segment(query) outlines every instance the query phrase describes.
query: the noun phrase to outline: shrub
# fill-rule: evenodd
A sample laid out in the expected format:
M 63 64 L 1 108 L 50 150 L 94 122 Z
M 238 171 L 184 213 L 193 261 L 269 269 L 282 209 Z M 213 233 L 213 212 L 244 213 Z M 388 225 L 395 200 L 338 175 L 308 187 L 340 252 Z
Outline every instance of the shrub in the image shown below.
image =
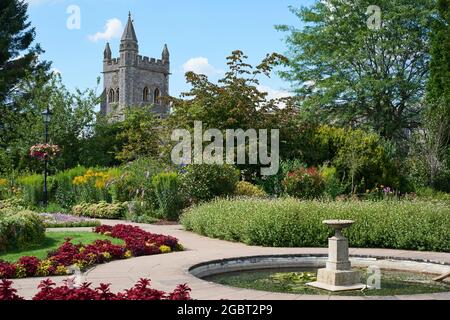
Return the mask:
M 180 198 L 180 194 L 179 190 L 180 188 L 179 179 L 177 173 L 171 172 L 167 173 L 161 173 L 153 177 L 152 182 L 155 194 L 158 201 L 159 206 L 160 216 L 168 220 L 174 221 L 178 220 L 180 212 L 182 208 L 182 201 Z
M 152 181 L 153 177 L 163 171 L 161 165 L 154 160 L 149 158 L 140 158 L 131 163 L 128 164 L 122 168 L 123 173 L 113 180 L 111 184 L 111 189 L 114 201 L 120 202 L 131 201 L 133 204 L 133 215 L 137 220 L 141 216 L 155 216 L 157 211 L 158 203 L 154 190 Z
M 238 196 L 251 197 L 265 197 L 267 196 L 266 192 L 259 187 L 248 182 L 244 181 L 241 181 L 237 183 L 236 188 L 234 194 Z
M 74 177 L 72 182 L 75 187 L 75 192 L 78 203 L 83 202 L 92 203 L 96 203 L 102 201 L 111 202 L 112 198 L 107 188 L 108 184 L 113 178 L 108 172 L 101 171 L 97 171 L 90 169 L 83 175 Z
M 0 211 L 3 209 L 13 209 L 11 208 L 18 209 L 24 209 L 26 208 L 26 204 L 24 200 L 21 198 L 17 198 L 13 197 L 15 198 L 10 198 L 5 200 L 1 200 L 0 203 Z
M 297 159 L 291 160 L 282 160 L 280 163 L 280 167 L 278 172 L 276 175 L 266 176 L 257 179 L 256 182 L 259 186 L 260 184 L 266 193 L 279 196 L 284 193 L 283 181 L 289 172 L 291 172 L 300 168 L 307 167 L 301 160 Z
M 25 176 L 18 179 L 18 182 L 22 190 L 22 196 L 24 200 L 28 206 L 35 206 L 40 204 L 43 200 L 43 186 L 44 180 L 42 175 L 34 174 L 33 175 Z
M 352 227 L 344 231 L 352 247 L 439 251 L 450 252 L 450 207 L 444 203 L 415 202 L 403 201 L 382 201 L 378 202 L 364 201 L 332 202 L 304 201 L 288 198 L 280 200 L 248 199 L 241 199 L 230 201 L 221 199 L 191 208 L 183 215 L 181 221 L 185 228 L 206 236 L 234 241 L 239 241 L 252 245 L 283 247 L 326 247 L 328 238 L 334 232 L 321 223 L 324 219 L 351 219 L 357 221 Z
M 301 168 L 294 171 L 288 173 L 283 183 L 285 191 L 288 195 L 300 198 L 306 199 L 310 199 L 317 198 L 321 196 L 325 190 L 325 181 L 323 177 L 319 171 L 314 167 L 309 168 Z
M 51 279 L 41 281 L 38 287 L 39 291 L 33 298 L 33 300 L 40 301 L 53 301 L 76 300 L 97 300 L 106 301 L 111 300 L 115 301 L 120 300 L 191 300 L 190 295 L 191 289 L 185 284 L 178 285 L 173 291 L 168 293 L 150 288 L 150 279 L 140 279 L 133 288 L 115 294 L 110 291 L 110 284 L 105 284 L 101 283 L 97 288 L 91 290 L 91 284 L 87 283 L 78 288 L 68 285 L 67 281 L 65 285 L 58 287 Z M 8 280 L 2 280 L 0 283 L 0 301 L 5 301 L 23 300 L 25 299 L 17 294 L 17 290 L 12 287 L 13 282 Z
M 31 211 L 19 211 L 17 212 L 13 209 L 9 209 L 9 212 L 0 215 L 0 251 L 10 249 L 24 249 L 34 244 L 38 244 L 42 242 L 44 238 L 45 229 L 40 217 Z
M 347 186 L 340 181 L 337 174 L 337 169 L 334 167 L 325 165 L 319 170 L 324 180 L 325 185 L 324 188 L 325 195 L 331 199 L 336 199 L 336 197 L 346 192 Z
M 124 217 L 126 213 L 127 209 L 127 203 L 115 203 L 111 204 L 106 202 L 101 202 L 96 204 L 84 203 L 77 205 L 72 208 L 72 214 L 79 216 L 83 216 L 93 218 L 116 219 L 120 219 Z
M 74 188 L 73 182 L 74 178 L 78 176 L 82 176 L 87 172 L 87 168 L 80 166 L 74 168 L 60 172 L 52 177 L 50 190 L 52 195 L 55 202 L 64 208 L 70 208 L 75 205 L 77 201 L 76 194 Z
M 183 191 L 189 202 L 194 203 L 211 200 L 215 197 L 230 195 L 232 195 L 239 180 L 240 176 L 239 171 L 233 166 L 225 164 L 226 165 L 209 165 L 205 164 L 199 165 L 193 165 L 186 166 L 185 171 L 181 176 L 182 185 Z

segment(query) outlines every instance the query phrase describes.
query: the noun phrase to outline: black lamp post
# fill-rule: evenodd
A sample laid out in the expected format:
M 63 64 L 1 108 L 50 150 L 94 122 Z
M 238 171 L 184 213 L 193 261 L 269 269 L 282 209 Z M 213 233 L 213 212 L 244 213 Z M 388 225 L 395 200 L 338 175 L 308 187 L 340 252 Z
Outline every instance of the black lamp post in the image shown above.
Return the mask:
M 49 140 L 48 127 L 51 120 L 52 114 L 48 107 L 47 108 L 42 114 L 43 119 L 45 126 L 45 143 L 48 144 Z M 45 157 L 44 162 L 44 185 L 43 202 L 44 206 L 47 206 L 48 202 L 47 180 L 47 171 L 48 161 L 47 157 Z

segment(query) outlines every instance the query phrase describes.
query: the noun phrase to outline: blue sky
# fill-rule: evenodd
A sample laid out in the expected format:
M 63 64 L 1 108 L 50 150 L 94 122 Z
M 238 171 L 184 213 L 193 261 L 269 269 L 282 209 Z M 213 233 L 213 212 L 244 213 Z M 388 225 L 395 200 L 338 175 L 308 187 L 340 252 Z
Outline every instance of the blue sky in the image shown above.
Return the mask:
M 128 11 L 131 11 L 142 55 L 159 58 L 164 44 L 168 44 L 171 55 L 171 72 L 170 95 L 177 96 L 188 89 L 184 76 L 186 69 L 206 73 L 213 79 L 217 79 L 226 68 L 225 58 L 232 50 L 241 49 L 249 56 L 249 61 L 254 64 L 260 61 L 268 52 L 286 53 L 285 34 L 275 30 L 273 25 L 280 24 L 299 25 L 299 20 L 289 11 L 288 6 L 298 7 L 311 4 L 312 0 L 168 0 L 25 0 L 30 3 L 29 10 L 29 17 L 37 33 L 37 40 L 46 52 L 42 58 L 52 61 L 55 69 L 61 72 L 64 83 L 69 89 L 95 87 L 97 77 L 101 76 L 103 53 L 105 42 L 110 41 L 113 56 L 117 56 L 120 38 L 127 19 Z M 285 95 L 290 85 L 274 75 L 271 79 L 263 80 L 262 85 L 272 96 Z M 70 15 L 67 11 L 72 4 L 80 8 L 80 28 L 70 29 L 66 25 Z

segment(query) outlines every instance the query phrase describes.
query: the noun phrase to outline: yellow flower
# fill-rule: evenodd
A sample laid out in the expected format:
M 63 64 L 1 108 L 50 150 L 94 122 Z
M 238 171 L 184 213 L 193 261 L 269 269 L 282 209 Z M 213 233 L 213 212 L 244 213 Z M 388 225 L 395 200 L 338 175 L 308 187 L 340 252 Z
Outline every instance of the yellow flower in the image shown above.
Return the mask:
M 110 260 L 112 258 L 110 253 L 108 252 L 103 252 L 102 255 L 106 260 Z
M 67 275 L 68 273 L 68 271 L 66 267 L 62 265 L 61 265 L 57 267 L 56 270 L 56 275 Z
M 161 253 L 170 253 L 172 251 L 170 247 L 165 245 L 163 245 L 159 247 Z
M 124 258 L 131 258 L 132 256 L 132 252 L 129 250 L 127 250 L 124 255 Z
M 0 179 L 0 186 L 7 186 L 8 182 L 6 179 Z

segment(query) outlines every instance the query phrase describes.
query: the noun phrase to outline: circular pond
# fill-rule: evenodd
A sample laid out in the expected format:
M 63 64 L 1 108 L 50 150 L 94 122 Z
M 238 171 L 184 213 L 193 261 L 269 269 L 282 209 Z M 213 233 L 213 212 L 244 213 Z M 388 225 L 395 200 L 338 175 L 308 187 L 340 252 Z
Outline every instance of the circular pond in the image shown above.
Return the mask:
M 354 257 L 350 258 L 353 268 L 360 272 L 362 282 L 368 286 L 363 290 L 339 292 L 331 292 L 306 285 L 316 280 L 317 269 L 325 267 L 327 256 L 311 256 L 299 255 L 297 256 L 271 256 L 249 257 L 212 261 L 194 266 L 189 270 L 192 274 L 206 281 L 228 286 L 265 291 L 296 294 L 315 295 L 374 296 L 389 296 L 439 293 L 450 292 L 450 283 L 433 281 L 434 276 L 450 271 L 450 266 L 446 265 L 421 261 L 397 260 L 384 258 Z

